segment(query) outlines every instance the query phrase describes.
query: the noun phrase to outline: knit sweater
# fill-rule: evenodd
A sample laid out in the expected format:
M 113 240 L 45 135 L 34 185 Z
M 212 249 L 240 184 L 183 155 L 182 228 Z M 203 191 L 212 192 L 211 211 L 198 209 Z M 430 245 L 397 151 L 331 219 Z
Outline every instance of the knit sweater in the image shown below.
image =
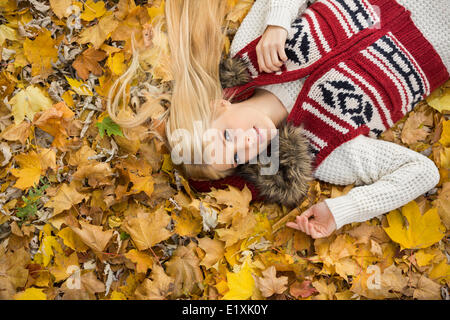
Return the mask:
M 320 180 L 339 185 L 355 184 L 357 187 L 351 190 L 347 195 L 325 201 L 334 217 L 338 228 L 348 223 L 359 221 L 364 221 L 405 204 L 434 187 L 439 182 L 439 174 L 433 162 L 424 156 L 408 149 L 391 143 L 373 139 L 361 135 L 342 144 L 333 150 L 320 164 L 314 172 L 314 177 Z M 251 41 L 263 32 L 267 24 L 286 26 L 286 19 L 281 19 L 282 16 L 291 18 L 290 23 L 298 14 L 298 10 L 303 1 L 299 0 L 285 1 L 271 1 L 269 6 L 266 0 L 257 0 L 239 29 L 231 46 L 231 55 L 239 50 L 239 44 L 243 37 L 248 36 L 247 40 Z M 278 97 L 288 110 L 295 100 L 305 80 L 301 79 L 285 83 L 266 85 L 261 88 L 271 91 Z M 255 17 L 266 17 L 263 23 Z M 290 36 L 292 36 L 292 30 L 287 26 Z M 250 26 L 254 26 L 253 33 L 249 30 Z M 289 98 L 291 93 L 293 98 Z
M 293 29 L 291 25 L 294 20 L 307 6 L 308 2 L 312 3 L 316 0 L 256 0 L 252 7 L 241 24 L 230 46 L 230 55 L 233 56 L 251 41 L 263 33 L 268 25 L 273 25 L 285 28 L 288 32 L 288 38 L 292 37 Z M 450 0 L 398 0 L 399 3 L 411 11 L 413 21 L 419 28 L 441 57 L 448 70 L 450 70 L 450 38 L 446 32 L 442 32 L 442 30 L 450 30 L 450 20 L 447 15 L 450 14 Z M 282 103 L 289 113 L 291 111 L 305 80 L 305 78 L 293 81 L 263 86 L 259 87 L 273 93 Z

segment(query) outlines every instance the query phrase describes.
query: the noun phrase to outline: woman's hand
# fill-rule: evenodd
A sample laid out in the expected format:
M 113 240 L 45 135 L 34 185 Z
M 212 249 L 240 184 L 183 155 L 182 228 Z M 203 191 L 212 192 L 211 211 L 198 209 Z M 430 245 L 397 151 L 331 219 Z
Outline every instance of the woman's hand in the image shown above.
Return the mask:
M 336 229 L 336 223 L 332 214 L 325 202 L 319 202 L 311 207 L 300 215 L 296 217 L 296 222 L 287 222 L 286 226 L 299 230 L 309 235 L 314 239 L 319 238 L 326 237 L 332 234 Z
M 287 30 L 279 26 L 269 25 L 264 32 L 259 42 L 256 47 L 257 58 L 260 71 L 263 71 L 269 73 L 279 71 L 283 63 L 280 60 L 286 61 L 288 59 L 285 50 L 285 44 L 288 34 Z

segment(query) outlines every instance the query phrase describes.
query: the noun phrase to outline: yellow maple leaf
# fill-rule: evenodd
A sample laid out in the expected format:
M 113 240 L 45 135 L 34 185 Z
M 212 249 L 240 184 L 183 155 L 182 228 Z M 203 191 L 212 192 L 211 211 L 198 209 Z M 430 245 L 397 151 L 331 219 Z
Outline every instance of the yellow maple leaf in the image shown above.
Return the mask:
M 443 129 L 439 143 L 440 143 L 445 147 L 450 147 L 450 120 L 447 120 L 443 122 Z
M 58 253 L 55 255 L 55 259 L 53 265 L 49 269 L 50 273 L 55 277 L 55 282 L 59 282 L 66 279 L 72 275 L 75 271 L 79 270 L 79 265 L 77 253 L 75 251 L 68 257 L 63 254 Z
M 106 64 L 110 69 L 114 75 L 122 75 L 126 69 L 126 66 L 124 62 L 124 56 L 123 52 L 119 52 L 112 55 L 109 55 L 108 60 L 107 58 Z
M 20 123 L 25 119 L 25 115 L 29 120 L 33 120 L 34 115 L 38 112 L 44 110 L 48 109 L 52 107 L 52 103 L 51 99 L 44 94 L 40 88 L 33 86 L 28 86 L 27 88 L 19 91 L 9 102 L 12 106 L 12 114 L 14 117 L 14 121 L 16 125 Z
M 42 170 L 41 161 L 39 155 L 34 151 L 29 152 L 31 153 L 25 154 L 18 154 L 15 158 L 16 162 L 20 168 L 15 170 L 15 168 L 11 169 L 11 173 L 19 179 L 15 182 L 15 187 L 24 190 L 35 185 L 39 183 L 40 178 Z
M 23 44 L 24 53 L 27 59 L 32 65 L 32 76 L 37 76 L 38 74 L 41 78 L 45 79 L 52 73 L 53 69 L 52 62 L 56 62 L 58 59 L 58 51 L 55 40 L 51 36 L 51 31 L 45 29 L 42 33 L 41 33 L 33 40 L 26 38 Z
M 72 88 L 77 94 L 82 95 L 93 96 L 93 94 L 90 88 L 82 81 L 78 80 L 65 76 L 67 81 Z
M 229 6 L 230 4 L 232 5 L 232 9 L 231 10 L 228 14 L 226 18 L 228 20 L 235 22 L 241 23 L 244 18 L 248 12 L 251 8 L 255 0 L 238 0 L 238 2 L 234 1 L 233 2 L 233 3 L 228 2 Z
M 136 263 L 136 272 L 141 273 L 146 273 L 148 269 L 152 267 L 153 265 L 153 259 L 147 254 L 143 252 L 140 252 L 135 249 L 132 249 L 125 254 L 125 257 L 129 259 L 133 262 Z
M 93 0 L 89 0 L 84 3 L 84 10 L 80 17 L 84 20 L 87 21 L 91 21 L 97 18 L 101 17 L 105 14 L 107 10 L 103 1 L 94 2 Z
M 432 208 L 422 215 L 420 211 L 419 207 L 415 201 L 411 201 L 402 208 L 402 214 L 397 210 L 393 210 L 386 216 L 390 227 L 383 228 L 391 239 L 401 245 L 402 250 L 406 248 L 413 249 L 426 248 L 441 240 L 445 233 L 445 228 L 442 224 L 436 208 Z M 406 218 L 408 225 L 405 227 L 404 218 Z
M 0 45 L 1 47 L 4 43 L 6 39 L 11 40 L 17 40 L 17 34 L 16 30 L 5 25 L 0 25 Z
M 227 272 L 226 276 L 229 290 L 223 297 L 224 300 L 245 300 L 251 297 L 253 293 L 255 286 L 255 281 L 251 273 L 251 270 L 247 262 L 244 262 L 239 272 Z
M 42 289 L 31 287 L 22 292 L 20 292 L 14 295 L 14 300 L 47 300 L 47 296 L 43 291 L 43 289 Z
M 448 148 L 444 148 L 444 149 L 440 151 L 440 167 L 443 169 L 450 169 L 450 147 Z
M 52 226 L 50 224 L 46 224 L 40 233 L 41 242 L 38 253 L 34 256 L 34 261 L 44 266 L 44 267 L 48 266 L 54 256 L 56 252 L 63 253 L 63 250 L 60 244 L 57 240 L 57 237 L 51 235 L 52 230 Z
M 61 19 L 64 17 L 68 17 L 70 15 L 71 11 L 72 10 L 68 10 L 72 3 L 72 0 L 50 0 L 50 5 L 53 11 L 58 18 Z
M 165 1 L 163 0 L 162 1 L 159 7 L 151 7 L 147 8 L 148 14 L 150 17 L 152 22 L 160 17 L 164 16 L 165 12 Z
M 62 240 L 63 238 L 64 245 L 78 252 L 84 252 L 88 250 L 88 246 L 85 245 L 78 235 L 74 232 L 73 232 L 71 228 L 67 227 L 64 228 L 58 232 L 57 236 L 59 236 Z
M 80 44 L 92 43 L 95 49 L 99 49 L 103 43 L 117 27 L 119 25 L 119 21 L 114 18 L 116 17 L 112 14 L 106 14 L 100 18 L 99 23 L 91 27 L 85 29 L 79 36 L 79 40 L 78 40 Z
M 127 300 L 126 296 L 122 293 L 114 290 L 111 294 L 110 299 L 111 300 Z
M 429 105 L 438 111 L 442 113 L 445 110 L 450 110 L 450 88 L 449 86 L 450 82 L 448 82 L 442 86 L 438 88 L 429 95 L 426 100 Z

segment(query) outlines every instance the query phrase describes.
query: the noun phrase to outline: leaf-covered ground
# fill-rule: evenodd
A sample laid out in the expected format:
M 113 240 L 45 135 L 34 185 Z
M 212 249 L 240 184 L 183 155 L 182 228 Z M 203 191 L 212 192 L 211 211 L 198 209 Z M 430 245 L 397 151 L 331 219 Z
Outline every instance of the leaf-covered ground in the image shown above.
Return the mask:
M 167 38 L 153 38 L 152 29 L 163 15 L 163 1 L 113 0 L 104 1 L 82 0 L 0 0 L 0 255 L 0 299 L 401 299 L 449 299 L 450 268 L 449 264 L 450 190 L 448 171 L 450 164 L 450 83 L 445 85 L 420 104 L 382 138 L 418 151 L 432 159 L 440 169 L 441 180 L 437 187 L 401 208 L 366 222 L 347 225 L 328 238 L 314 240 L 302 233 L 284 227 L 285 223 L 316 202 L 348 192 L 353 186 L 341 187 L 313 181 L 307 199 L 292 213 L 276 204 L 250 203 L 250 191 L 232 189 L 214 191 L 208 194 L 196 194 L 170 160 L 168 151 L 154 133 L 148 130 L 149 122 L 131 130 L 120 128 L 107 116 L 105 99 L 112 83 L 126 71 L 131 59 L 131 34 L 135 34 L 138 46 L 147 48 L 140 61 L 142 69 L 128 88 L 130 106 L 146 102 L 146 90 L 157 87 L 164 93 L 170 93 Z M 227 45 L 254 0 L 229 0 L 226 19 L 231 25 Z M 155 113 L 152 121 L 169 106 L 163 105 Z M 159 134 L 165 133 L 161 124 Z

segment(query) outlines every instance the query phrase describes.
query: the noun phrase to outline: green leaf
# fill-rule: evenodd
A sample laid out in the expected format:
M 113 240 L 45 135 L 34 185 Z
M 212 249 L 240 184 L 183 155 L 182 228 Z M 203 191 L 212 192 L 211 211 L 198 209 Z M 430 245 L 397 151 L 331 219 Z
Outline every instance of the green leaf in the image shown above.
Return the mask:
M 123 133 L 119 125 L 112 121 L 113 120 L 109 117 L 105 117 L 102 122 L 97 122 L 96 124 L 99 130 L 99 134 L 103 139 L 104 136 L 105 131 L 108 135 L 108 136 L 115 135 L 122 136 L 123 138 Z

